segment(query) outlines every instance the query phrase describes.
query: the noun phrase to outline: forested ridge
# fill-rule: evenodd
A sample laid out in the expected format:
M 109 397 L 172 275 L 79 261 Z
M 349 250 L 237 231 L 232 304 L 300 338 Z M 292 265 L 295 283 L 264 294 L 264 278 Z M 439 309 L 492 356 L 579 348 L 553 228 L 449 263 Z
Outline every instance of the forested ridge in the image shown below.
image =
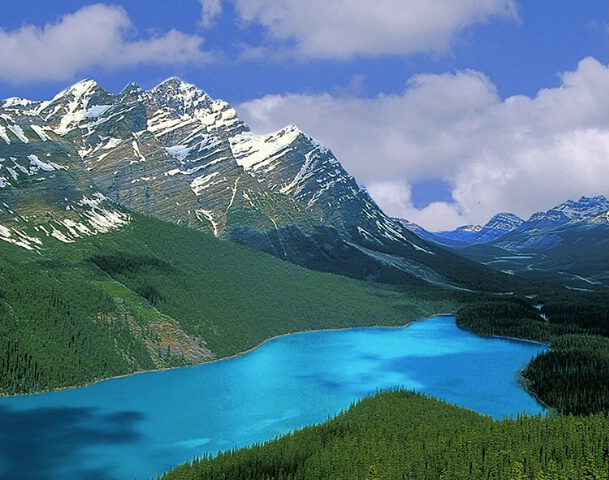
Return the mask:
M 82 384 L 103 378 L 155 367 L 141 339 L 135 337 L 118 311 L 110 296 L 100 290 L 67 276 L 60 279 L 46 275 L 29 265 L 19 264 L 5 260 L 0 263 L 0 393 L 19 394 Z
M 207 456 L 176 468 L 162 476 L 161 480 L 268 479 L 397 479 L 436 480 L 440 479 L 553 480 L 581 480 L 606 479 L 608 466 L 608 420 L 606 415 L 574 416 L 521 416 L 499 420 L 419 394 L 403 390 L 385 392 L 363 399 L 347 411 L 320 425 L 305 428 L 267 443 L 249 448 L 222 452 L 215 456 Z

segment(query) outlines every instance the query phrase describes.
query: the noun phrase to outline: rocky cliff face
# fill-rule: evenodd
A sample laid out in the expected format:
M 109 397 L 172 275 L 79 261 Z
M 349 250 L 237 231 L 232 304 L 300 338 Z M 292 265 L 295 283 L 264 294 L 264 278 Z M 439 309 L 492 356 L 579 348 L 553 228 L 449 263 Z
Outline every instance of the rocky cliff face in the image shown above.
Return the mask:
M 40 205 L 33 210 L 39 215 L 51 204 L 56 210 L 57 221 L 63 221 L 63 211 L 88 209 L 93 198 L 110 214 L 115 216 L 117 227 L 128 218 L 117 206 L 150 214 L 258 248 L 304 266 L 365 278 L 401 282 L 413 278 L 443 285 L 460 283 L 441 259 L 445 254 L 418 237 L 400 221 L 387 217 L 357 182 L 347 173 L 331 151 L 292 125 L 265 136 L 253 134 L 228 103 L 211 99 L 206 93 L 177 79 L 169 79 L 148 92 L 131 83 L 119 94 L 108 93 L 92 80 L 81 81 L 45 103 L 12 98 L 0 103 L 0 196 L 7 210 L 0 217 L 3 232 L 10 227 L 9 210 L 26 214 L 31 198 L 40 197 Z

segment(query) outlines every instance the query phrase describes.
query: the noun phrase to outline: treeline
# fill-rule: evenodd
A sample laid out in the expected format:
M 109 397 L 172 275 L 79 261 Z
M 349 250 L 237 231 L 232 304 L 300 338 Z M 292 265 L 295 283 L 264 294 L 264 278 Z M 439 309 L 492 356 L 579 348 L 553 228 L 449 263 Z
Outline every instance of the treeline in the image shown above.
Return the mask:
M 608 331 L 609 307 L 607 295 L 600 293 L 583 293 L 561 292 L 542 295 L 533 299 L 514 297 L 487 297 L 477 302 L 470 303 L 458 311 L 457 324 L 479 334 L 495 335 L 540 341 L 550 343 L 550 350 L 534 358 L 522 374 L 527 381 L 527 388 L 542 401 L 560 413 L 583 415 L 602 412 L 609 413 L 609 396 L 607 388 L 609 381 L 609 346 L 607 337 Z
M 580 480 L 607 479 L 609 463 L 608 442 L 608 418 L 602 414 L 585 417 L 561 416 L 521 416 L 496 420 L 456 406 L 408 391 L 390 391 L 363 399 L 347 411 L 320 425 L 305 428 L 270 442 L 249 448 L 222 452 L 215 456 L 208 455 L 176 468 L 162 476 L 161 480 L 230 479 L 405 479 L 428 480 L 449 479 Z

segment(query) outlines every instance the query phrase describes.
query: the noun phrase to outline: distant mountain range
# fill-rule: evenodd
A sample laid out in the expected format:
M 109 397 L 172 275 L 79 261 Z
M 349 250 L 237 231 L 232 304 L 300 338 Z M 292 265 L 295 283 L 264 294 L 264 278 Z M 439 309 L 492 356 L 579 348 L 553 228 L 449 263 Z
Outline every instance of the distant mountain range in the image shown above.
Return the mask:
M 194 86 L 173 77 L 148 92 L 131 83 L 119 95 L 106 92 L 94 80 L 84 80 L 41 103 L 13 97 L 0 103 L 0 239 L 31 249 L 41 249 L 50 237 L 65 243 L 127 225 L 130 211 L 138 211 L 240 243 L 306 267 L 368 280 L 402 284 L 413 282 L 458 288 L 501 290 L 511 281 L 495 270 L 534 276 L 581 276 L 594 283 L 607 281 L 607 256 L 607 199 L 600 197 L 565 203 L 525 221 L 511 214 L 499 213 L 485 226 L 463 227 L 451 232 L 430 233 L 407 221 L 388 217 L 340 164 L 331 151 L 292 125 L 266 136 L 254 135 L 229 104 L 213 99 Z
M 609 282 L 609 229 L 608 216 L 609 202 L 605 196 L 582 197 L 577 201 L 568 200 L 547 211 L 535 213 L 526 221 L 511 213 L 498 213 L 486 225 L 464 226 L 452 231 L 430 232 L 414 227 L 417 234 L 425 239 L 450 248 L 467 257 L 502 271 L 532 278 L 552 279 L 580 289 Z

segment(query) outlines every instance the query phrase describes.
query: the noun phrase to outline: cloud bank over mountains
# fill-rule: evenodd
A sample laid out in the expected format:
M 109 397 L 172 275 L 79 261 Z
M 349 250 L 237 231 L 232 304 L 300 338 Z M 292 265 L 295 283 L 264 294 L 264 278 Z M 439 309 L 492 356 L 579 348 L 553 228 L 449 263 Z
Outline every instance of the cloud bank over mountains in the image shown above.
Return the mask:
M 372 196 L 388 214 L 409 219 L 432 231 L 473 223 L 485 223 L 491 216 L 509 205 L 512 213 L 525 217 L 531 214 L 530 206 L 541 198 L 550 205 L 559 203 L 564 198 L 607 193 L 609 173 L 609 134 L 608 129 L 609 69 L 591 57 L 580 62 L 575 71 L 562 73 L 560 87 L 540 90 L 535 98 L 516 96 L 501 100 L 492 81 L 482 73 L 470 70 L 437 75 L 423 74 L 412 77 L 401 95 L 380 95 L 372 99 L 347 96 L 293 94 L 273 95 L 242 103 L 237 110 L 256 132 L 274 131 L 289 123 L 294 123 L 332 149 L 348 171 L 367 187 Z M 415 208 L 411 196 L 412 184 L 439 177 L 451 187 L 454 202 L 435 202 L 422 209 Z
M 381 0 L 374 2 L 363 0 L 310 0 L 304 3 L 287 0 L 199 0 L 201 11 L 198 26 L 202 29 L 212 29 L 228 9 L 234 17 L 230 21 L 244 31 L 249 27 L 262 29 L 264 33 L 255 44 L 235 38 L 234 43 L 241 45 L 242 57 L 254 58 L 264 56 L 285 58 L 346 60 L 357 56 L 404 55 L 421 52 L 446 52 L 459 32 L 475 24 L 487 22 L 492 17 L 505 17 L 518 20 L 515 0 L 470 0 L 466 3 L 441 0 Z M 79 74 L 87 76 L 93 68 L 117 70 L 138 65 L 160 65 L 203 64 L 222 61 L 223 56 L 204 49 L 204 37 L 200 34 L 185 33 L 177 28 L 142 38 L 124 7 L 100 3 L 83 7 L 43 26 L 25 24 L 14 30 L 0 29 L 0 79 L 15 83 L 37 82 L 70 79 Z M 162 0 L 166 8 L 176 8 L 173 3 Z
M 465 2 L 434 0 L 384 0 L 372 2 L 368 0 L 309 0 L 305 2 L 286 0 L 235 0 L 234 5 L 242 21 L 246 23 L 255 23 L 265 29 L 267 44 L 287 55 L 303 58 L 347 59 L 356 56 L 405 55 L 421 52 L 446 52 L 450 47 L 457 33 L 474 24 L 487 22 L 491 17 L 506 17 L 517 20 L 517 9 L 514 0 L 472 0 Z
M 214 74 L 224 75 L 219 83 L 248 86 L 246 100 L 235 106 L 256 133 L 268 133 L 293 123 L 330 148 L 388 214 L 406 218 L 431 230 L 450 229 L 463 224 L 484 223 L 497 211 L 508 211 L 524 217 L 567 199 L 609 193 L 606 180 L 609 167 L 609 76 L 604 57 L 572 56 L 541 80 L 536 76 L 526 95 L 501 97 L 497 86 L 529 74 L 514 59 L 526 58 L 522 65 L 534 66 L 549 63 L 538 55 L 562 48 L 540 19 L 555 12 L 561 26 L 576 25 L 575 11 L 541 2 L 535 5 L 514 0 L 307 0 L 191 0 L 178 5 L 172 1 L 116 0 L 113 5 L 101 3 L 81 7 L 77 0 L 65 0 L 76 5 L 75 11 L 4 26 L 0 19 L 0 80 L 6 87 L 67 83 L 103 75 L 134 81 L 146 78 L 150 87 L 168 76 L 181 76 L 205 90 Z M 607 24 L 595 19 L 597 11 L 588 10 L 589 19 L 564 42 L 566 51 L 590 34 L 583 51 L 607 39 Z M 482 38 L 498 44 L 514 42 L 514 49 L 497 50 L 516 57 L 492 56 L 488 65 L 509 61 L 490 76 L 485 67 L 470 68 Z M 430 205 L 417 199 L 417 190 L 439 188 Z M 464 54 L 466 66 L 450 67 L 450 59 Z M 392 77 L 391 89 L 384 90 L 378 76 Z M 512 35 L 517 28 L 540 36 Z M 315 72 L 302 81 L 297 77 L 309 68 Z M 531 49 L 533 37 L 543 48 Z M 494 36 L 508 25 L 514 29 Z M 223 98 L 224 93 L 209 91 L 215 97 Z

